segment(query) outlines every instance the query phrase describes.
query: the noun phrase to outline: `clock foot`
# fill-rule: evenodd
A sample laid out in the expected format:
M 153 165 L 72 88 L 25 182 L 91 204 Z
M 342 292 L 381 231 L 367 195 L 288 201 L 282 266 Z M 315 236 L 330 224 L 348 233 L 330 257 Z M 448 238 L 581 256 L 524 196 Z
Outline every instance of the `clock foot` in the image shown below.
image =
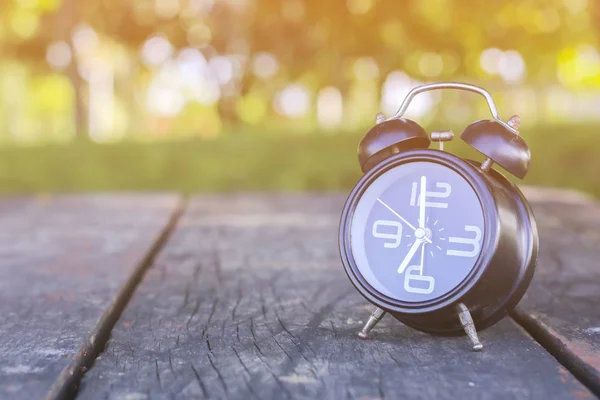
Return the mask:
M 462 302 L 457 305 L 459 319 L 462 326 L 473 345 L 473 351 L 480 351 L 484 348 L 478 337 L 474 322 L 468 309 Z
M 370 331 L 374 328 L 377 323 L 382 319 L 385 314 L 385 311 L 379 308 L 375 308 L 375 309 L 369 318 L 367 322 L 358 335 L 362 339 L 368 339 Z

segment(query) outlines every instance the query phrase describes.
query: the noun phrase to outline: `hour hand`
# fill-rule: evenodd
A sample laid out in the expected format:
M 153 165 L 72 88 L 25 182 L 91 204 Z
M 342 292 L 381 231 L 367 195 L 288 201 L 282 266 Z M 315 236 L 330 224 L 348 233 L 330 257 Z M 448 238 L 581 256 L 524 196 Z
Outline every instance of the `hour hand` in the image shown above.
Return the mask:
M 410 249 L 408 253 L 400 265 L 398 269 L 398 274 L 402 274 L 406 268 L 417 251 L 420 245 L 423 244 L 423 240 L 417 239 L 416 239 L 414 243 Z

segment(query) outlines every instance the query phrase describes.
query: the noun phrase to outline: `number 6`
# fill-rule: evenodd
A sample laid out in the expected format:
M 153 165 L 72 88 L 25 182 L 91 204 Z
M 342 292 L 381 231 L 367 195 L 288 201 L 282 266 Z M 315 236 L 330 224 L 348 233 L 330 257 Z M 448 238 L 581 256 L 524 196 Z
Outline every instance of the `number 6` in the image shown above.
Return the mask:
M 421 267 L 418 265 L 413 265 L 408 267 L 405 274 L 404 287 L 405 291 L 410 293 L 425 294 L 430 294 L 434 291 L 435 279 L 431 276 L 427 276 L 421 275 Z M 427 288 L 423 288 L 415 287 L 411 286 L 411 281 L 426 282 L 427 284 Z M 418 271 L 418 274 L 413 274 L 414 271 Z

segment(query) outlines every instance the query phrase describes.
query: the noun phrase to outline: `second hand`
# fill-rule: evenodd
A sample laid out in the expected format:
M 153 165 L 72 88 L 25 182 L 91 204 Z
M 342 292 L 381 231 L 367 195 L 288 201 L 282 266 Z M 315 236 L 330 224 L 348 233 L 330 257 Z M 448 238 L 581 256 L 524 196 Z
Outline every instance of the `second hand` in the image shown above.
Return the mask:
M 384 206 L 398 218 L 408 226 L 414 231 L 418 229 L 423 229 L 421 228 L 417 228 L 400 215 L 384 202 L 379 198 L 377 198 L 378 203 L 379 202 Z M 424 235 L 423 239 L 425 242 L 432 243 L 431 239 L 430 239 L 425 236 Z

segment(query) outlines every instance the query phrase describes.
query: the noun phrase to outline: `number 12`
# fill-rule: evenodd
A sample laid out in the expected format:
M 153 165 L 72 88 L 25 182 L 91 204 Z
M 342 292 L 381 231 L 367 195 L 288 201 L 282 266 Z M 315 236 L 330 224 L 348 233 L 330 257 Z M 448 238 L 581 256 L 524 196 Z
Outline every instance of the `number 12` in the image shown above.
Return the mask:
M 437 182 L 435 187 L 442 190 L 438 191 L 426 191 L 426 198 L 448 198 L 451 193 L 451 184 L 444 182 Z M 419 190 L 418 186 L 418 182 L 413 182 L 412 187 L 410 203 L 411 206 L 419 206 L 419 198 L 418 194 Z M 448 208 L 448 203 L 443 202 L 425 201 L 425 207 L 442 208 Z

